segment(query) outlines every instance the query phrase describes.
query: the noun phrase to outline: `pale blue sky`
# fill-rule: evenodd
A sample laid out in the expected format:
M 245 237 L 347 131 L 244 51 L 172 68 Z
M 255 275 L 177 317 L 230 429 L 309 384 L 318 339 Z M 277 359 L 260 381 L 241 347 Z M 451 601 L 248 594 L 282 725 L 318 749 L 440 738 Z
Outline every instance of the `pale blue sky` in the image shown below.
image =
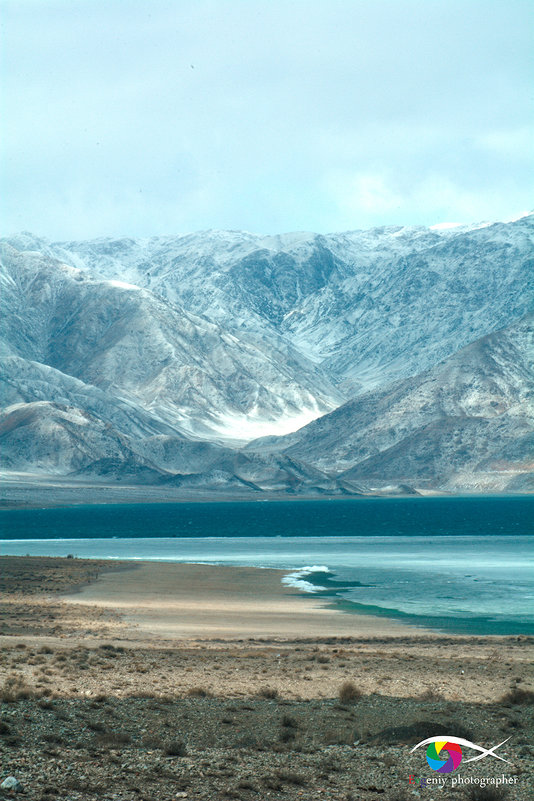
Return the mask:
M 388 224 L 427 224 L 509 218 L 533 207 L 533 5 L 531 0 L 333 0 L 325 1 L 194 0 L 122 0 L 2 0 L 3 78 L 3 233 L 27 230 L 55 239 L 118 235 L 145 236 L 210 228 L 229 228 L 271 233 L 294 230 L 336 231 Z

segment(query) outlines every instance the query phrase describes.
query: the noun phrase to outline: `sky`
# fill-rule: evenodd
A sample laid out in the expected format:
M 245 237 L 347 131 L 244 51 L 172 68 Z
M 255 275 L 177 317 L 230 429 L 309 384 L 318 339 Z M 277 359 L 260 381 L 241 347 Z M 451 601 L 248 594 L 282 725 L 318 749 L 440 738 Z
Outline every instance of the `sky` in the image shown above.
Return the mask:
M 24 230 L 55 240 L 109 236 L 152 236 L 215 228 L 270 233 L 302 230 L 322 233 L 387 225 L 427 225 L 513 218 L 534 207 L 534 4 L 529 0 L 293 0 L 145 0 L 0 0 L 2 53 L 1 233 L 8 235 Z

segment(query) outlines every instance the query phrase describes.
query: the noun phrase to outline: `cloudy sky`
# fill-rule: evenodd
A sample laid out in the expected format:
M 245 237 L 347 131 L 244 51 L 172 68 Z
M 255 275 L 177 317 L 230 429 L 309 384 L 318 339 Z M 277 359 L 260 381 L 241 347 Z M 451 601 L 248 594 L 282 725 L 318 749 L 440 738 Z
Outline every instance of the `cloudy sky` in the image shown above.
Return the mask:
M 532 56 L 534 6 L 530 0 L 267 0 L 144 0 L 1 0 L 3 53 L 2 233 L 28 230 L 53 239 L 124 235 L 145 236 L 212 228 L 228 228 L 270 233 L 295 230 L 334 231 L 388 224 L 417 224 L 511 218 L 533 207 L 534 143 Z

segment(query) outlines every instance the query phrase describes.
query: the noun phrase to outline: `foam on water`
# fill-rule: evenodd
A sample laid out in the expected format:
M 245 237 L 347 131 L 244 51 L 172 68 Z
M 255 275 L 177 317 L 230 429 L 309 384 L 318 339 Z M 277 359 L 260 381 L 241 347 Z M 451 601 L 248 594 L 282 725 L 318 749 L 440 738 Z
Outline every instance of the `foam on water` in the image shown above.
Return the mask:
M 319 588 L 309 582 L 304 580 L 304 577 L 314 573 L 330 573 L 329 567 L 323 566 L 317 566 L 306 566 L 287 575 L 282 578 L 282 583 L 291 586 L 295 587 L 302 591 L 312 593 L 317 592 Z

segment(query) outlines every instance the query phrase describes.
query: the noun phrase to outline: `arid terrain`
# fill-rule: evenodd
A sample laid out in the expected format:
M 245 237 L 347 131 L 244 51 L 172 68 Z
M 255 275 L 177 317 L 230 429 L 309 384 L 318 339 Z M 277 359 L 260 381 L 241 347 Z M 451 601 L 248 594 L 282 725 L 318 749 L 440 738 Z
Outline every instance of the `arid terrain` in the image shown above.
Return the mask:
M 91 560 L 26 557 L 1 557 L 1 602 L 1 780 L 13 775 L 20 783 L 25 798 L 71 801 L 98 799 L 169 801 L 178 798 L 218 801 L 224 799 L 287 799 L 365 801 L 423 798 L 526 801 L 532 797 L 534 760 L 533 723 L 534 677 L 532 673 L 533 637 L 451 637 L 334 611 L 280 584 L 279 571 L 198 566 L 113 563 Z M 464 747 L 464 762 L 452 775 L 442 775 L 446 787 L 421 786 L 438 775 L 427 766 L 424 747 L 409 753 L 419 741 L 436 735 L 462 737 L 488 749 L 510 738 L 497 752 L 512 764 L 489 757 L 466 766 L 465 761 L 478 753 Z M 280 624 L 281 634 L 270 633 L 260 607 Z M 480 780 L 504 777 L 507 789 L 480 786 Z M 153 570 L 159 570 L 164 591 L 159 610 Z M 165 623 L 157 627 L 158 613 Z

